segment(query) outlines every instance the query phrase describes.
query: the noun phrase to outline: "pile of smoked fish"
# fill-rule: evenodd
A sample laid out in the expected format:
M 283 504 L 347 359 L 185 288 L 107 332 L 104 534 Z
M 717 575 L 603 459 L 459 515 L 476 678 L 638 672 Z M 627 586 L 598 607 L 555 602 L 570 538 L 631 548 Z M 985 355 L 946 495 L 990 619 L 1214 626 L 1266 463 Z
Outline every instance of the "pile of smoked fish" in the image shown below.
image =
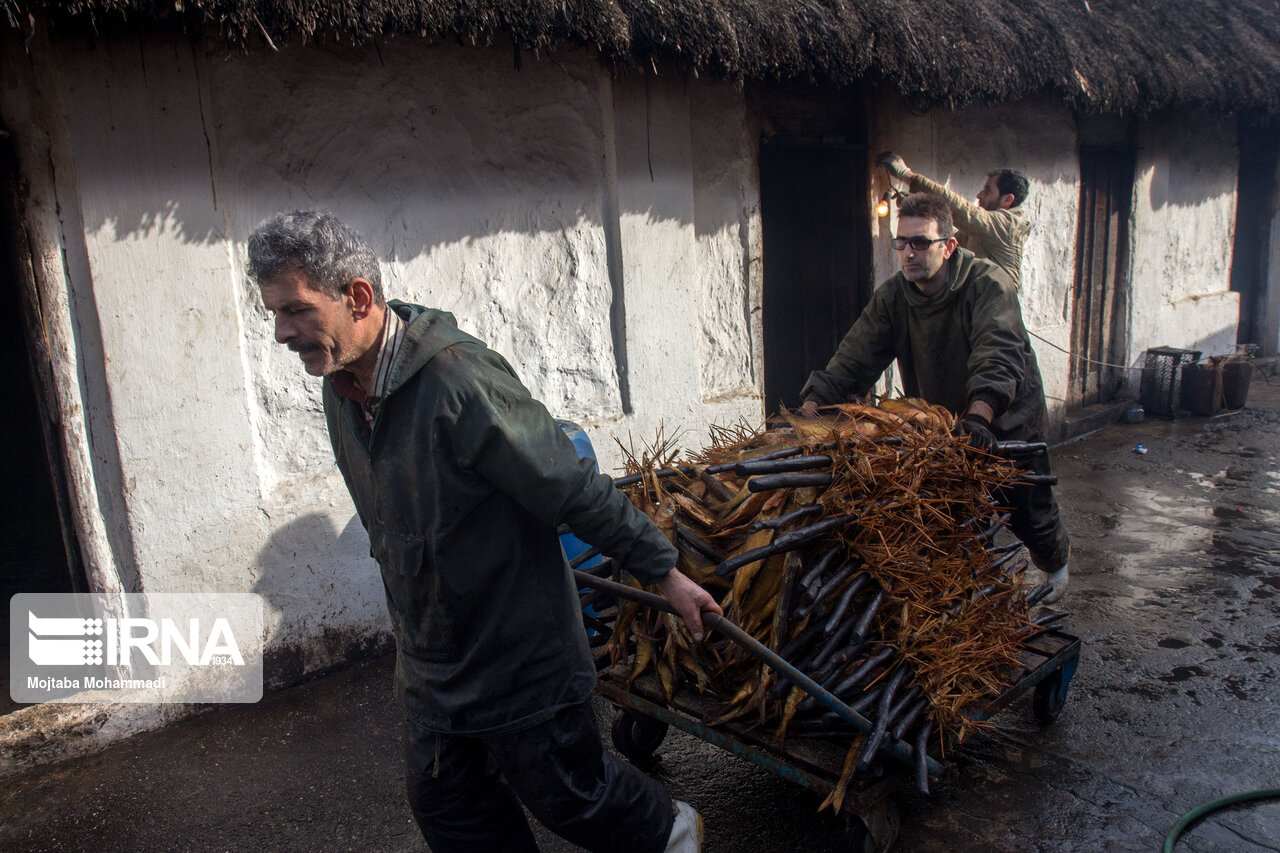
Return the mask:
M 625 447 L 628 474 L 614 482 L 678 546 L 678 568 L 713 594 L 729 619 L 862 715 L 875 727 L 865 734 L 734 642 L 713 631 L 697 645 L 671 614 L 620 601 L 605 622 L 593 620 L 598 665 L 623 672 L 628 683 L 646 673 L 655 674 L 669 702 L 681 690 L 710 695 L 721 715 L 712 724 L 733 721 L 759 729 L 780 744 L 790 737 L 845 738 L 849 743 L 842 782 L 829 800 L 838 810 L 850 777 L 869 768 L 885 745 L 905 740 L 918 755 L 943 754 L 978 726 L 965 712 L 998 695 L 1019 668 L 1021 643 L 1044 627 L 1029 620 L 1029 609 L 1049 588 L 1024 588 L 1025 553 L 1016 542 L 997 544 L 996 535 L 1008 518 L 999 501 L 1000 490 L 1027 477 L 1012 459 L 981 453 L 955 434 L 953 415 L 921 400 L 883 400 L 877 405 L 829 406 L 817 420 L 782 414 L 781 429 L 714 429 L 711 444 L 691 459 L 680 461 L 672 442 L 660 440 L 638 456 Z

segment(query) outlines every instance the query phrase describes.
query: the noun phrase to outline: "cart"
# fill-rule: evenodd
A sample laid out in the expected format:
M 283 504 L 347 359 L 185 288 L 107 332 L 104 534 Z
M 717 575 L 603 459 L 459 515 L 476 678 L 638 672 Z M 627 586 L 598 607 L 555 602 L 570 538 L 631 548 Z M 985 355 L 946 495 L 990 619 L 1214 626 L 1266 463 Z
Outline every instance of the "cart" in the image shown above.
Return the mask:
M 678 692 L 669 705 L 655 676 L 641 676 L 628 685 L 629 668 L 623 664 L 600 671 L 597 692 L 619 709 L 611 730 L 614 746 L 626 757 L 641 764 L 655 754 L 671 726 L 747 760 L 825 797 L 839 782 L 847 750 L 847 740 L 835 742 L 808 735 L 791 735 L 784 745 L 769 742 L 760 733 L 736 722 L 713 723 L 719 713 L 711 700 L 688 691 Z M 1063 710 L 1069 685 L 1079 661 L 1081 640 L 1051 626 L 1025 641 L 1021 652 L 1022 666 L 1009 687 L 999 696 L 973 711 L 974 720 L 985 720 L 1031 692 L 1032 708 L 1041 725 L 1053 724 Z M 851 780 L 840 811 L 846 821 L 845 848 L 858 853 L 889 850 L 898 832 L 898 811 L 890 795 L 898 769 L 914 759 L 901 743 L 881 754 L 890 756 Z M 823 689 L 729 622 L 713 614 L 704 614 L 707 625 L 726 634 L 781 672 L 788 672 L 794 682 L 823 702 Z M 663 598 L 583 572 L 575 573 L 584 600 L 615 596 L 670 611 Z M 609 632 L 599 615 L 583 615 L 595 645 Z M 929 776 L 951 775 L 954 768 L 948 763 L 926 758 Z

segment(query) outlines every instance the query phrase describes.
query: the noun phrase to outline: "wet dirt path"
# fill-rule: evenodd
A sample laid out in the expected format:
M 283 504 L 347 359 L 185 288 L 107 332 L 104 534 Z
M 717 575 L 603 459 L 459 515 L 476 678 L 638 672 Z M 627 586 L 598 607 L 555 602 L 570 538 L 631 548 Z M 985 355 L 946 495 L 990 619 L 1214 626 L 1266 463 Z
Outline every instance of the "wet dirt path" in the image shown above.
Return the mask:
M 981 826 L 976 838 L 954 850 L 1154 850 L 1182 813 L 1205 801 L 1246 790 L 1280 786 L 1280 619 L 1280 379 L 1254 384 L 1250 408 L 1229 415 L 1117 426 L 1055 451 L 1055 468 L 1061 479 L 1060 498 L 1073 540 L 1073 581 L 1064 605 L 1073 613 L 1067 629 L 1085 640 L 1082 659 L 1061 721 L 1042 731 L 1028 716 L 1003 715 L 998 733 L 970 744 L 961 761 L 961 777 L 935 804 L 915 803 L 913 826 L 904 827 L 902 849 L 932 849 L 932 841 L 947 834 L 959 839 Z M 1212 817 L 1186 837 L 1179 850 L 1280 850 L 1280 804 L 1271 803 Z

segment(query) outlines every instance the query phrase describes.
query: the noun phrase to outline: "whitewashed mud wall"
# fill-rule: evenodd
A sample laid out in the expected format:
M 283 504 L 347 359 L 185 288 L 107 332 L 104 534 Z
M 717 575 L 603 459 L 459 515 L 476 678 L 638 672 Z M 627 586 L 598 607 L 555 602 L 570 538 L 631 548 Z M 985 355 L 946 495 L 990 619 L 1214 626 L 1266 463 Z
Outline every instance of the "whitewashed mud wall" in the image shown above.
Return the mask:
M 682 446 L 698 449 L 706 442 L 708 424 L 733 422 L 743 418 L 758 425 L 764 417 L 758 389 L 759 359 L 751 351 L 751 340 L 759 340 L 759 263 L 759 224 L 753 136 L 748 132 L 741 92 L 730 86 L 706 86 L 671 75 L 605 81 L 612 89 L 613 122 L 610 188 L 617 211 L 617 243 L 625 313 L 626 398 L 624 407 L 587 421 L 606 466 L 616 465 L 620 458 L 610 436 L 638 449 L 662 428 L 666 436 L 679 435 Z
M 4 110 L 9 127 L 20 127 L 22 167 L 46 183 L 33 225 L 45 288 L 69 297 L 45 306 L 67 333 L 59 371 L 70 427 L 90 458 L 74 464 L 78 499 L 107 557 L 93 562 L 91 579 L 154 591 L 257 591 L 268 599 L 268 651 L 281 679 L 324 668 L 381 633 L 386 621 L 381 584 L 324 435 L 317 382 L 272 337 L 271 323 L 244 278 L 245 239 L 260 220 L 281 209 L 327 207 L 362 232 L 382 259 L 387 294 L 453 311 L 460 325 L 501 351 L 554 414 L 586 425 L 608 471 L 621 461 L 614 440 L 643 442 L 662 425 L 700 447 L 710 422 L 759 421 L 759 224 L 752 130 L 736 87 L 689 83 L 675 74 L 614 80 L 589 51 L 570 52 L 513 69 L 510 53 L 394 40 L 368 50 L 313 47 L 230 55 L 176 41 L 100 41 L 92 52 L 71 41 L 51 44 L 28 66 L 20 51 L 6 51 Z
M 1033 339 L 1052 419 L 1061 419 L 1067 390 L 1071 325 L 1071 297 L 1078 212 L 1079 175 L 1074 124 L 1070 113 L 1060 106 L 1026 101 L 1016 105 L 971 108 L 961 112 L 933 111 L 921 116 L 890 104 L 877 114 L 870 151 L 894 150 L 916 171 L 973 200 L 991 170 L 1008 166 L 1024 173 L 1031 184 L 1024 207 L 1032 227 L 1024 250 L 1020 297 L 1027 329 L 1047 340 Z M 873 222 L 875 280 L 880 283 L 901 269 L 890 243 L 896 218 L 896 206 L 890 216 Z M 871 186 L 873 205 L 888 186 L 884 170 L 875 169 Z
M 763 336 L 760 324 L 762 291 L 762 247 L 758 176 L 758 124 L 744 116 L 742 92 L 736 85 L 706 81 L 689 88 L 693 157 L 694 214 L 699 303 L 698 344 L 702 401 L 729 406 L 726 415 L 752 417 L 760 414 L 742 408 L 742 399 L 757 400 L 762 383 Z
M 1166 345 L 1199 350 L 1207 356 L 1234 352 L 1239 314 L 1239 294 L 1229 291 L 1236 199 L 1236 122 L 1228 117 L 1184 112 L 1153 117 L 1141 125 L 1135 179 L 1132 272 L 1133 289 L 1131 363 L 1140 364 L 1147 347 Z
M 209 84 L 220 121 L 217 138 L 220 175 L 253 190 L 226 201 L 233 232 L 242 235 L 277 208 L 328 206 L 358 227 L 384 259 L 387 294 L 452 311 L 462 326 L 508 357 L 531 389 L 555 415 L 579 421 L 590 430 L 606 470 L 621 462 L 613 437 L 649 439 L 661 424 L 701 437 L 709 423 L 760 413 L 749 346 L 752 292 L 745 259 L 756 225 L 754 171 L 740 95 L 731 87 L 702 87 L 694 93 L 679 76 L 613 80 L 586 51 L 512 70 L 508 54 L 397 42 L 382 47 L 382 61 L 354 50 L 347 57 L 255 55 L 214 68 Z M 262 397 L 310 440 L 308 452 L 298 452 L 294 440 L 263 434 L 263 468 L 273 477 L 288 478 L 328 460 L 328 446 L 299 397 L 297 360 L 271 342 L 264 326 L 260 335 L 246 329 L 252 361 L 268 365 L 255 376 Z M 251 83 L 268 89 L 258 112 L 244 109 L 236 93 Z M 298 106 L 279 128 L 274 116 L 292 97 Z

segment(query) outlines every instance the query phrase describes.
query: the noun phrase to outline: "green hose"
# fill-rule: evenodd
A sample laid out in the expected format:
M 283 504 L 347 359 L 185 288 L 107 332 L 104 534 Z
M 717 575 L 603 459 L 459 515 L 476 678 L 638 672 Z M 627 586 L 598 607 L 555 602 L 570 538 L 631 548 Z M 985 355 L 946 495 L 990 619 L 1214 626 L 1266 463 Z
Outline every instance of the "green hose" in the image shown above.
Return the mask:
M 1280 788 L 1272 788 L 1245 792 L 1221 798 L 1201 805 L 1183 815 L 1165 838 L 1163 853 L 1172 853 L 1179 837 L 1190 827 L 1208 814 L 1239 803 L 1280 798 Z

